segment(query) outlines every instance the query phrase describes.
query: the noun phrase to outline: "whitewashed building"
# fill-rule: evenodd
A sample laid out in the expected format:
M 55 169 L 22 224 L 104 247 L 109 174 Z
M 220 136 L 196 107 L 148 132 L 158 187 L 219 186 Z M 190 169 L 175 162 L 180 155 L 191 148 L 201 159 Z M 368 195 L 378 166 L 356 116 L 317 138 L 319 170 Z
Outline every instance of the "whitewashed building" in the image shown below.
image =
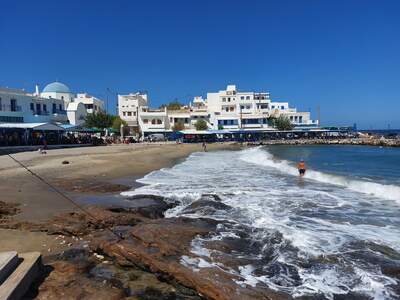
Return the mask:
M 317 126 L 317 122 L 310 119 L 310 112 L 299 112 L 294 108 L 290 108 L 288 102 L 272 102 L 269 92 L 246 92 L 238 91 L 235 85 L 228 85 L 226 90 L 222 90 L 218 92 L 207 94 L 206 104 L 208 112 L 210 116 L 210 122 L 213 129 L 248 130 L 275 130 L 269 124 L 269 117 L 278 117 L 285 114 L 295 126 Z
M 128 125 L 131 135 L 135 135 L 133 133 L 139 130 L 139 121 L 138 123 L 139 110 L 141 110 L 148 107 L 148 95 L 145 93 L 136 92 L 138 93 L 132 93 L 125 95 L 118 95 L 118 114 L 122 120 L 126 121 Z
M 54 98 L 43 98 L 37 95 L 37 93 L 29 93 L 20 89 L 0 88 L 0 122 L 5 123 L 68 123 L 68 120 L 65 107 L 65 102 L 62 100 Z
M 78 93 L 72 102 L 77 103 L 82 103 L 84 106 L 88 114 L 94 113 L 98 113 L 102 111 L 104 111 L 104 101 L 94 96 L 87 93 Z
M 100 111 L 104 109 L 104 102 L 97 98 L 86 93 L 76 95 L 72 93 L 68 86 L 60 82 L 54 82 L 45 86 L 42 92 L 38 91 L 40 86 L 36 85 L 35 92 L 31 93 L 21 89 L 0 88 L 0 122 L 5 123 L 56 123 L 78 125 L 83 124 L 87 114 Z
M 145 136 L 149 134 L 156 133 L 163 133 L 167 132 L 172 131 L 170 125 L 166 108 L 162 109 L 150 109 L 146 106 L 147 107 L 142 107 L 139 111 L 139 125 L 141 133 Z
M 245 92 L 237 90 L 236 85 L 228 85 L 226 89 L 216 92 L 207 93 L 206 100 L 199 96 L 194 97 L 193 102 L 179 110 L 150 110 L 147 94 L 138 93 L 118 96 L 118 107 L 119 115 L 123 120 L 127 121 L 130 127 L 135 127 L 139 126 L 141 132 L 145 134 L 151 132 L 155 132 L 159 133 L 172 131 L 178 122 L 183 126 L 183 130 L 193 130 L 197 121 L 201 119 L 205 121 L 209 130 L 213 130 L 224 129 L 232 131 L 246 130 L 250 131 L 275 130 L 270 123 L 271 117 L 287 116 L 292 123 L 298 128 L 303 127 L 317 127 L 317 122 L 310 119 L 310 112 L 298 112 L 296 108 L 290 108 L 288 102 L 280 102 L 272 101 L 268 92 Z

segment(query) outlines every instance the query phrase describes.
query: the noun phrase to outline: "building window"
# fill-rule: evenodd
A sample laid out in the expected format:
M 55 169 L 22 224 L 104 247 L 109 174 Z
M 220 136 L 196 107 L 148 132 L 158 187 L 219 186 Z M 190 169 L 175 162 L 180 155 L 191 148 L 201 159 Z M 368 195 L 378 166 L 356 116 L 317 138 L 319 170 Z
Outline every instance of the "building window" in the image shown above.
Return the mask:
M 36 105 L 36 112 L 39 113 L 40 113 L 41 109 L 41 105 L 42 104 L 38 103 Z
M 148 119 L 144 119 L 143 122 L 144 124 L 148 124 Z
M 293 121 L 293 116 L 290 116 L 290 121 Z
M 240 99 L 243 100 L 244 100 L 244 96 L 241 96 Z
M 55 113 L 56 113 L 56 105 L 54 102 L 52 105 L 52 112 Z
M 234 107 L 230 107 L 230 111 L 233 112 L 234 111 Z
M 246 108 L 244 107 L 246 106 L 242 105 L 240 107 L 242 110 Z
M 61 112 L 62 108 L 62 104 L 59 104 L 59 109 Z
M 46 112 L 47 112 L 47 105 L 45 104 L 43 104 L 43 111 Z
M 123 116 L 126 116 L 126 112 L 123 112 Z
M 2 109 L 2 99 L 0 97 L 0 112 Z
M 154 119 L 152 119 L 151 124 L 154 125 L 156 124 L 156 120 Z
M 252 107 L 250 105 L 246 105 L 246 109 L 250 109 Z
M 136 116 L 136 112 L 133 112 L 133 116 Z
M 11 99 L 10 101 L 11 107 L 11 111 L 17 111 L 17 107 L 16 103 L 17 105 L 17 100 L 15 99 Z
M 157 120 L 157 124 L 162 124 L 162 120 L 158 119 Z
M 284 110 L 286 108 L 283 106 L 281 106 L 281 110 Z
M 127 112 L 127 116 L 132 116 L 132 112 Z
M 223 102 L 226 102 L 226 98 L 224 96 L 222 99 Z
M 271 108 L 274 109 L 275 107 L 275 105 L 272 105 Z
M 231 98 L 229 97 L 227 99 L 229 103 L 231 100 Z
M 61 100 L 64 100 L 64 96 L 61 96 Z
M 246 100 L 250 100 L 250 96 L 246 96 Z
M 173 122 L 173 118 L 171 116 L 170 118 L 170 122 L 172 123 Z
M 303 117 L 301 116 L 299 116 L 299 123 L 302 123 L 303 119 Z
M 34 111 L 34 103 L 30 103 L 30 110 L 33 111 Z
M 225 109 L 226 112 L 229 112 L 229 108 L 227 106 Z

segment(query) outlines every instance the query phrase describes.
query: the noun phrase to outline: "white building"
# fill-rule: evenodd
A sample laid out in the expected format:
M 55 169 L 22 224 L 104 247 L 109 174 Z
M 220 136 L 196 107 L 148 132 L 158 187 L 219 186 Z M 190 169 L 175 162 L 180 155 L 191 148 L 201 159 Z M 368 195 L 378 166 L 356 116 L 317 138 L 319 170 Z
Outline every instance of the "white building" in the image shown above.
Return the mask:
M 65 108 L 65 102 L 62 100 L 54 98 L 43 98 L 38 96 L 37 93 L 29 93 L 23 90 L 18 89 L 0 88 L 0 122 L 9 123 L 45 123 L 49 122 L 54 123 L 58 122 L 67 124 L 68 120 Z
M 79 126 L 84 124 L 86 116 L 87 116 L 87 111 L 83 103 L 77 102 L 73 102 L 68 105 L 67 110 L 67 116 L 70 124 L 73 125 Z
M 199 96 L 193 98 L 193 102 L 179 110 L 150 110 L 148 100 L 147 94 L 138 93 L 118 96 L 118 109 L 120 117 L 127 122 L 129 127 L 135 128 L 140 127 L 140 131 L 145 134 L 152 132 L 163 132 L 172 131 L 175 125 L 179 122 L 184 130 L 193 130 L 197 121 L 202 119 L 207 123 L 208 129 L 218 130 L 219 129 L 226 129 L 231 131 L 246 130 L 250 131 L 259 130 L 276 130 L 270 125 L 271 117 L 287 116 L 295 127 L 317 127 L 317 122 L 310 119 L 310 112 L 299 112 L 294 108 L 290 108 L 288 102 L 280 102 L 272 101 L 268 92 L 248 92 L 238 91 L 235 85 L 228 85 L 226 89 L 218 92 L 207 93 L 206 100 Z
M 284 115 L 288 116 L 292 123 L 297 126 L 317 126 L 317 122 L 310 120 L 310 112 L 299 112 L 294 108 L 289 108 L 288 102 L 272 102 L 270 98 L 270 94 L 266 92 L 246 92 L 238 91 L 235 85 L 228 85 L 226 90 L 222 90 L 214 93 L 208 93 L 206 101 L 207 109 L 210 116 L 210 123 L 214 129 L 246 130 L 274 130 L 269 124 L 269 118 Z
M 130 134 L 133 135 L 135 134 L 133 133 L 139 129 L 139 124 L 138 120 L 139 110 L 142 110 L 142 108 L 147 108 L 149 99 L 147 94 L 137 92 L 139 93 L 131 93 L 127 95 L 118 95 L 118 114 L 122 120 L 126 121 L 130 130 Z
M 82 125 L 88 112 L 98 111 L 102 110 L 104 105 L 101 100 L 87 94 L 78 94 L 77 98 L 66 85 L 60 82 L 54 82 L 45 86 L 41 93 L 37 85 L 34 93 L 30 93 L 23 90 L 18 89 L 0 88 L 0 122 L 25 123 L 69 123 L 73 125 Z M 87 104 L 92 106 L 84 107 Z
M 139 111 L 139 124 L 140 130 L 143 136 L 153 133 L 164 133 L 173 130 L 171 130 L 166 108 L 162 109 L 150 109 L 146 106 L 147 107 L 142 107 Z
M 73 102 L 78 103 L 82 103 L 84 106 L 88 114 L 95 113 L 97 113 L 101 111 L 104 111 L 104 101 L 101 100 L 87 93 L 78 93 L 74 99 Z

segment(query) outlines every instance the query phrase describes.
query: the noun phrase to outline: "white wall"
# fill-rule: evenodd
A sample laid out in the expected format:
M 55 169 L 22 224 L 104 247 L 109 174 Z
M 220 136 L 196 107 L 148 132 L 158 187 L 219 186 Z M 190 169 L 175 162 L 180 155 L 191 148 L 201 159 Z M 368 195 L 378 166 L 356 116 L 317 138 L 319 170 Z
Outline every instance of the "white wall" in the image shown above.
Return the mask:
M 2 108 L 0 111 L 0 121 L 6 122 L 7 117 L 18 117 L 20 121 L 14 120 L 12 122 L 27 122 L 31 123 L 38 122 L 60 122 L 64 123 L 67 122 L 67 116 L 65 110 L 64 101 L 56 99 L 49 99 L 38 97 L 20 90 L 0 89 L 1 104 Z M 16 103 L 17 111 L 11 111 L 11 99 L 15 99 Z M 53 104 L 56 104 L 56 109 L 53 113 Z M 40 111 L 37 110 L 37 105 L 40 105 Z M 33 104 L 33 111 L 31 108 L 31 104 Z M 47 110 L 43 110 L 45 106 Z

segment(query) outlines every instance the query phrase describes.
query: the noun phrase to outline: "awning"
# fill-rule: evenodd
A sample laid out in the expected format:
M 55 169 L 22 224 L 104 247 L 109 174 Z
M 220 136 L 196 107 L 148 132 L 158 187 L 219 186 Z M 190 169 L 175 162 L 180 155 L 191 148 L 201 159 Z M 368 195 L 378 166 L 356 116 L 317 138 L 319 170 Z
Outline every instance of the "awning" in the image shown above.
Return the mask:
M 0 123 L 0 128 L 7 128 L 14 129 L 12 128 L 27 129 L 37 130 L 48 131 L 65 131 L 65 129 L 57 125 L 50 123 Z

